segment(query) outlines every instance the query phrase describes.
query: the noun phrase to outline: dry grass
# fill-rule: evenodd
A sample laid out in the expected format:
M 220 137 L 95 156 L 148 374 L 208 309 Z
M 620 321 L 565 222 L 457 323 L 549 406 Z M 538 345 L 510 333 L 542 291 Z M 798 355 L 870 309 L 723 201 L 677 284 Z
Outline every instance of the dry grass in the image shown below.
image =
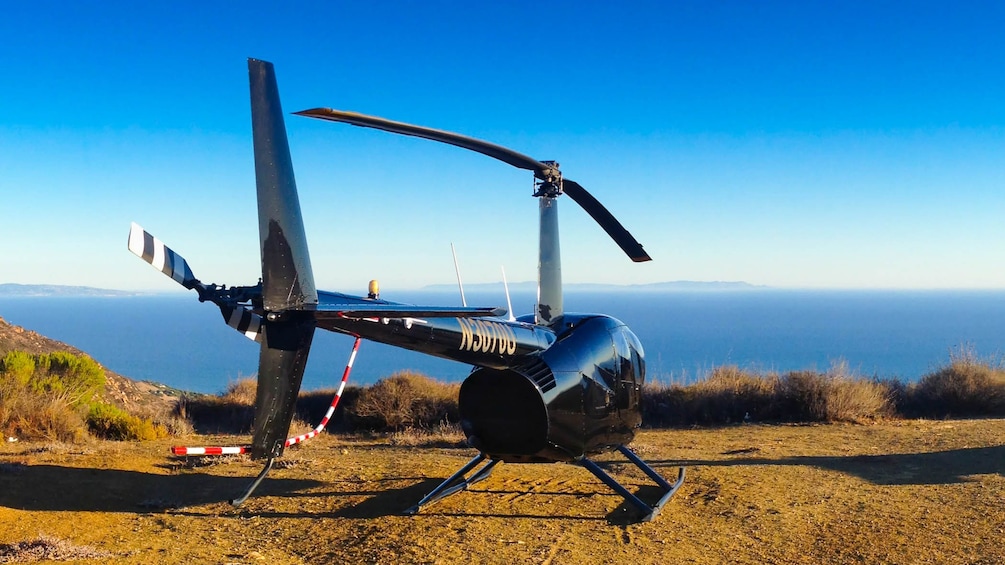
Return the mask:
M 82 559 L 104 559 L 112 556 L 112 554 L 92 547 L 76 545 L 68 541 L 55 537 L 43 535 L 29 541 L 0 545 L 0 563 L 31 563 L 43 561 L 66 561 Z
M 466 437 L 458 425 L 444 422 L 434 427 L 427 429 L 410 428 L 393 432 L 388 435 L 388 443 L 393 446 L 402 447 L 463 447 L 467 445 Z
M 168 440 L 135 443 L 97 442 L 91 455 L 35 450 L 28 444 L 0 445 L 0 463 L 20 463 L 12 473 L 0 473 L 0 544 L 14 545 L 44 535 L 113 553 L 106 561 L 125 564 L 224 563 L 474 563 L 789 564 L 877 563 L 896 564 L 989 564 L 1005 562 L 1003 494 L 1005 490 L 1005 420 L 890 421 L 869 425 L 750 425 L 702 429 L 642 430 L 632 445 L 663 476 L 672 478 L 679 463 L 689 468 L 684 484 L 653 522 L 624 525 L 624 500 L 580 466 L 569 464 L 501 464 L 485 480 L 429 506 L 413 517 L 401 514 L 476 454 L 474 449 L 389 446 L 386 435 L 324 435 L 289 453 L 296 463 L 276 468 L 240 509 L 226 502 L 244 490 L 262 465 L 245 457 L 221 458 L 211 467 L 166 469 Z M 645 502 L 656 499 L 651 481 L 617 454 L 603 454 L 595 460 Z

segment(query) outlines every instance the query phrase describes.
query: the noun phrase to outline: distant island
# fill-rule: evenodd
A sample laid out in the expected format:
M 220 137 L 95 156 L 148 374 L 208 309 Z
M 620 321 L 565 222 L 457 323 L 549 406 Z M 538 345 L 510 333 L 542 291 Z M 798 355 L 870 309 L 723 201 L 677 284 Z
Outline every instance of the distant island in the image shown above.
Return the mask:
M 84 296 L 101 297 L 134 296 L 145 294 L 140 292 L 105 289 L 83 286 L 51 285 L 21 284 L 11 283 L 0 283 L 0 297 L 80 297 Z
M 731 291 L 768 289 L 769 287 L 761 285 L 755 285 L 741 281 L 669 281 L 663 282 L 639 284 L 568 283 L 563 285 L 565 291 L 578 292 L 651 292 L 680 291 Z M 503 287 L 502 281 L 493 283 L 477 283 L 464 285 L 465 290 L 480 291 L 494 291 Z M 509 289 L 514 292 L 537 291 L 537 281 L 524 281 L 509 284 Z M 421 290 L 436 291 L 457 290 L 457 283 L 427 285 Z

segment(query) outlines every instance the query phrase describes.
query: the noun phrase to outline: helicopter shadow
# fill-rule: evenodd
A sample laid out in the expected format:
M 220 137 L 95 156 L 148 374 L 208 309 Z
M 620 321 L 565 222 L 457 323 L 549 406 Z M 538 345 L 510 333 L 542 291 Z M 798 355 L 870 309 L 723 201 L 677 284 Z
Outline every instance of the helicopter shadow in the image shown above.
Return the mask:
M 8 464 L 0 478 L 0 506 L 28 511 L 83 511 L 141 513 L 161 511 L 168 509 L 224 502 L 247 489 L 253 477 L 227 477 L 203 473 L 187 474 L 159 474 L 127 470 L 82 468 L 43 464 L 39 465 L 20 465 Z M 285 496 L 316 487 L 322 483 L 312 480 L 284 479 L 269 479 L 255 492 L 260 495 Z
M 746 465 L 769 466 L 810 466 L 855 476 L 877 485 L 939 485 L 972 482 L 971 476 L 996 474 L 1005 477 L 1005 445 L 987 447 L 963 448 L 944 451 L 874 455 L 830 456 L 798 456 L 775 459 L 749 457 L 725 460 L 672 460 L 650 461 L 655 467 L 683 466 L 742 466 Z M 757 451 L 753 448 L 744 452 Z

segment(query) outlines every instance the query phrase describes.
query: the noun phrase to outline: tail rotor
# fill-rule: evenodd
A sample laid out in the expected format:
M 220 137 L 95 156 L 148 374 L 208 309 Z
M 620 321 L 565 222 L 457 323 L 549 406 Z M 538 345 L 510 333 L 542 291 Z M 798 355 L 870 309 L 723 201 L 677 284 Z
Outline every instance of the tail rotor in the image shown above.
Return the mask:
M 252 310 L 253 303 L 260 300 L 261 290 L 259 286 L 251 287 L 234 287 L 228 288 L 212 284 L 205 284 L 195 277 L 192 270 L 185 259 L 136 223 L 131 223 L 128 243 L 128 250 L 187 289 L 197 291 L 200 301 L 209 301 L 218 306 L 226 323 L 253 341 L 261 342 L 262 317 Z

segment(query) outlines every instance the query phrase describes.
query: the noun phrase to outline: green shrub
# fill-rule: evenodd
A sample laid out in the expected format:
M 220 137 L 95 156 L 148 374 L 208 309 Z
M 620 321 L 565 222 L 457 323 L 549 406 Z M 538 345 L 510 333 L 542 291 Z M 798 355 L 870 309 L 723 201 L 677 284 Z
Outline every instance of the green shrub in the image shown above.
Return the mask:
M 10 379 L 22 386 L 26 386 L 35 371 L 36 364 L 34 355 L 21 351 L 10 351 L 0 362 L 0 375 L 5 379 Z
M 167 431 L 165 427 L 154 423 L 148 419 L 140 418 L 112 405 L 103 403 L 97 403 L 91 406 L 86 418 L 88 429 L 95 435 L 103 439 L 122 440 L 150 440 L 162 438 L 167 436 Z
M 104 372 L 98 364 L 88 357 L 59 352 L 48 354 L 30 354 L 20 351 L 14 351 L 7 354 L 0 363 L 0 429 L 6 434 L 25 439 L 42 439 L 62 441 L 77 441 L 87 434 L 82 414 L 104 386 L 105 379 Z
M 65 392 L 72 406 L 81 406 L 89 404 L 103 389 L 105 384 L 104 370 L 92 358 L 85 356 L 79 356 L 64 352 L 55 352 L 35 356 L 36 368 L 32 381 L 33 388 L 40 392 Z

